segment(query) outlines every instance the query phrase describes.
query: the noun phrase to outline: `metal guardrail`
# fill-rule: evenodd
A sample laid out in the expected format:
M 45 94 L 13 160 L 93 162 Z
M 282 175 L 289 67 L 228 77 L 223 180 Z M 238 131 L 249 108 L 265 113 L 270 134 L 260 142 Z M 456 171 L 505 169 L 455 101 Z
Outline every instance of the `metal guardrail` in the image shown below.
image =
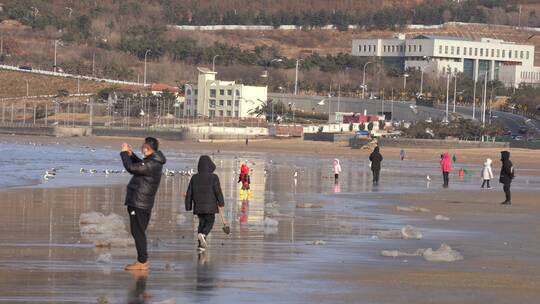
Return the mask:
M 48 71 L 36 69 L 29 70 L 27 69 L 22 69 L 18 67 L 14 66 L 6 65 L 0 65 L 0 69 L 8 70 L 33 74 L 53 76 L 58 77 L 69 78 L 101 82 L 126 85 L 145 86 L 145 85 L 140 83 L 134 82 L 95 77 L 91 76 L 76 75 L 74 74 L 55 72 Z M 146 84 L 147 87 L 150 84 Z

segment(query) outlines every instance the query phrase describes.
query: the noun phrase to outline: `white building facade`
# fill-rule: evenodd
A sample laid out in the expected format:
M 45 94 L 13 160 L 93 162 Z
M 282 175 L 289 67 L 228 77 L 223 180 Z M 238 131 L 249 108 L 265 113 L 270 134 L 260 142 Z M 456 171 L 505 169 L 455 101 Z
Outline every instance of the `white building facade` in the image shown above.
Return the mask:
M 267 101 L 267 87 L 251 86 L 236 83 L 233 81 L 226 81 L 216 80 L 217 73 L 205 68 L 198 68 L 199 75 L 197 84 L 185 84 L 185 93 L 184 116 L 190 117 L 229 118 L 239 118 L 254 117 L 252 111 Z
M 477 40 L 455 37 L 429 36 L 423 35 L 407 40 L 404 35 L 400 35 L 393 39 L 358 39 L 352 41 L 352 55 L 367 57 L 380 57 L 385 60 L 394 61 L 405 69 L 420 69 L 429 74 L 463 73 L 474 80 L 485 79 L 485 72 L 490 80 L 499 79 L 508 86 L 518 86 L 525 78 L 521 77 L 521 72 L 530 73 L 537 71 L 534 62 L 535 49 L 533 45 L 523 45 L 490 38 L 483 38 Z M 539 80 L 533 83 L 540 84 Z

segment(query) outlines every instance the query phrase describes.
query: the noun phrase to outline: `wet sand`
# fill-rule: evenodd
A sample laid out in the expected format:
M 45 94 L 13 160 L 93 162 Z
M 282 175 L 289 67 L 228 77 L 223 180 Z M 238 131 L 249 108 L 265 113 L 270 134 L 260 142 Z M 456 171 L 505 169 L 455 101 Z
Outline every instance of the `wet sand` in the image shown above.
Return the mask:
M 232 224 L 232 236 L 225 236 L 216 225 L 210 239 L 211 249 L 202 257 L 196 253 L 193 229 L 198 220 L 183 210 L 183 196 L 188 180 L 181 177 L 163 178 L 148 233 L 151 270 L 148 277 L 134 277 L 122 268 L 135 258 L 134 248 L 98 249 L 80 235 L 79 214 L 92 211 L 118 214 L 128 220 L 123 203 L 125 193 L 123 184 L 94 187 L 32 187 L 0 190 L 0 201 L 3 211 L 0 215 L 3 226 L 0 243 L 0 303 L 126 303 L 137 294 L 152 304 L 174 299 L 175 303 L 276 303 L 305 303 L 309 301 L 327 303 L 535 303 L 540 295 L 540 245 L 537 241 L 540 232 L 538 194 L 540 164 L 530 151 L 512 151 L 523 158 L 514 163 L 529 164 L 514 184 L 514 205 L 510 207 L 499 206 L 503 196 L 499 185 L 494 181 L 495 190 L 480 192 L 476 176 L 461 180 L 453 176 L 450 189 L 442 189 L 435 177 L 429 186 L 425 180 L 425 174 L 436 174 L 438 167 L 421 158 L 425 150 L 409 151 L 412 160 L 403 162 L 395 160 L 399 154 L 387 156 L 380 187 L 372 187 L 364 152 L 320 144 L 317 155 L 311 145 L 293 148 L 286 154 L 273 143 L 250 143 L 249 151 L 241 154 L 238 144 L 225 145 L 163 142 L 163 150 L 214 151 L 227 203 L 226 216 Z M 464 255 L 464 260 L 451 263 L 426 262 L 422 257 L 390 258 L 380 256 L 381 250 L 413 251 L 419 248 L 437 248 L 443 241 Z M 253 196 L 241 196 L 231 170 L 237 166 L 236 153 L 254 161 Z M 13 140 L 49 143 L 58 141 L 60 145 L 92 145 L 115 148 L 121 138 L 91 139 L 3 138 L 4 143 Z M 408 224 L 418 227 L 425 237 L 421 240 L 390 240 L 373 237 L 381 231 L 396 229 Z M 327 168 L 333 155 L 342 155 L 345 169 L 338 186 L 334 185 Z M 474 157 L 498 151 L 466 151 L 457 154 L 476 164 Z M 395 206 L 414 206 L 428 208 L 429 212 L 399 212 Z M 102 253 L 111 253 L 112 262 L 96 263 Z M 320 204 L 322 208 L 295 208 L 302 203 Z M 266 218 L 278 220 L 278 227 L 263 225 Z M 434 221 L 437 213 L 449 217 L 449 221 Z M 292 178 L 292 170 L 299 170 L 300 178 L 295 182 Z M 185 221 L 177 222 L 178 214 L 185 215 Z M 268 168 L 270 174 L 264 178 L 262 168 Z M 316 240 L 324 240 L 323 245 L 311 245 Z M 139 140 L 128 139 L 135 145 Z

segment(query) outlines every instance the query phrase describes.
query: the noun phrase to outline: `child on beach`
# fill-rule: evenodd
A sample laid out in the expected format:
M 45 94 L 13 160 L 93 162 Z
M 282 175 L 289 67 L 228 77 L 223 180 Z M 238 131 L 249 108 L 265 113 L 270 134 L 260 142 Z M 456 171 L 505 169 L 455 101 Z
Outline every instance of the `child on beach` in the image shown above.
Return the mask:
M 487 185 L 487 189 L 491 189 L 490 182 L 490 181 L 493 177 L 492 168 L 491 169 L 492 160 L 488 158 L 484 163 L 484 165 L 481 176 L 482 176 L 483 180 L 481 187 L 482 188 Z
M 215 220 L 215 214 L 220 212 L 221 209 L 224 208 L 224 199 L 221 188 L 219 178 L 214 172 L 216 167 L 208 155 L 204 155 L 200 157 L 198 164 L 198 173 L 191 178 L 186 194 L 185 205 L 186 211 L 191 211 L 198 216 L 199 220 L 198 231 L 198 251 L 203 252 L 208 248 L 207 237 L 213 227 Z
M 443 187 L 448 189 L 449 185 L 449 174 L 451 170 L 451 161 L 448 152 L 445 152 L 445 153 L 441 155 L 440 165 L 443 176 Z
M 339 159 L 334 159 L 333 164 L 333 171 L 335 180 L 335 184 L 337 184 L 339 180 L 339 175 L 342 170 L 340 164 Z
M 248 166 L 244 163 L 243 162 L 241 166 L 240 173 L 238 183 L 242 183 L 242 187 L 241 190 L 248 191 L 250 190 L 250 177 L 249 172 L 250 170 Z
M 401 149 L 400 152 L 400 157 L 402 161 L 406 158 L 406 153 L 404 149 Z

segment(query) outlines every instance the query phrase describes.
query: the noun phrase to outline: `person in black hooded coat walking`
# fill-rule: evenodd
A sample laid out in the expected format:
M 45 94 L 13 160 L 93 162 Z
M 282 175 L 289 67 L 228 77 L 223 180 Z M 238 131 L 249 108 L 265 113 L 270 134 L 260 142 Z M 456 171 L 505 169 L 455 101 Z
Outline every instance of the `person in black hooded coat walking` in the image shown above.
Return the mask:
M 198 164 L 198 173 L 194 175 L 191 179 L 186 193 L 185 204 L 186 211 L 191 211 L 198 216 L 199 220 L 198 231 L 198 250 L 204 252 L 208 246 L 206 238 L 211 231 L 215 221 L 215 214 L 219 212 L 219 208 L 224 208 L 224 199 L 219 178 L 214 172 L 216 167 L 208 155 L 204 155 L 200 157 Z
M 512 162 L 510 160 L 510 152 L 506 151 L 501 151 L 501 160 L 502 164 L 499 181 L 503 184 L 503 188 L 505 195 L 505 201 L 501 203 L 504 205 L 511 205 L 511 191 L 510 189 L 511 183 L 514 177 L 514 170 Z
M 373 152 L 370 154 L 369 159 L 371 162 L 371 168 L 373 176 L 373 184 L 378 185 L 379 181 L 380 172 L 381 168 L 381 164 L 383 160 L 383 157 L 380 152 L 380 148 L 378 147 L 379 146 L 375 147 Z

